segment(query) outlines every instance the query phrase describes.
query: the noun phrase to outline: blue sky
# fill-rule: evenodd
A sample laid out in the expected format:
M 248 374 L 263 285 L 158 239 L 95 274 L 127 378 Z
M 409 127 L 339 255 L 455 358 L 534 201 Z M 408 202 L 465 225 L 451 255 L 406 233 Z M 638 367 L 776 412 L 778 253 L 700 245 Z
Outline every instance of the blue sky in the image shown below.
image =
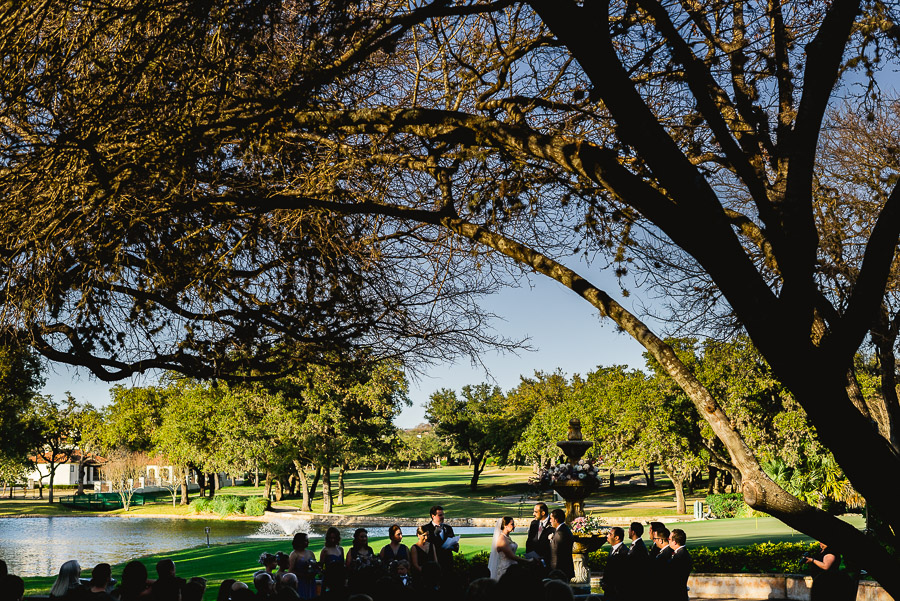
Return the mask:
M 638 368 L 643 366 L 642 347 L 628 335 L 617 331 L 612 321 L 601 318 L 588 303 L 561 285 L 543 276 L 535 275 L 531 278 L 532 286 L 506 290 L 485 299 L 482 305 L 486 310 L 503 316 L 503 320 L 495 322 L 496 332 L 516 340 L 527 337 L 534 351 L 511 354 L 486 353 L 482 358 L 491 375 L 480 366 L 474 368 L 468 359 L 461 359 L 453 364 L 436 365 L 424 370 L 424 376 L 410 382 L 410 397 L 414 406 L 404 410 L 398 421 L 399 427 L 412 427 L 424 421 L 424 406 L 430 394 L 441 388 L 459 389 L 465 385 L 489 381 L 507 390 L 517 386 L 520 376 L 530 376 L 537 370 L 549 372 L 559 368 L 566 374 L 585 373 L 600 365 L 623 364 Z M 51 367 L 43 393 L 60 399 L 69 390 L 79 402 L 89 401 L 96 406 L 108 403 L 110 385 L 91 378 L 86 370 L 79 370 L 58 364 Z M 620 297 L 614 278 L 606 273 L 592 272 L 582 264 L 578 269 L 629 309 L 630 303 Z M 148 385 L 155 382 L 155 376 L 151 374 L 124 381 L 124 385 Z

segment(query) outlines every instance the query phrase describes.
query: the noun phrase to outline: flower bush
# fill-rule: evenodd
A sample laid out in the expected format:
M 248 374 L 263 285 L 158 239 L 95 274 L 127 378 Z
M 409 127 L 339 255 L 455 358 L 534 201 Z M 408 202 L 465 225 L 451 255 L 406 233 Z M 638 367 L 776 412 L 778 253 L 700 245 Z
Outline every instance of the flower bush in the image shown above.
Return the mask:
M 531 481 L 532 484 L 543 490 L 550 489 L 555 485 L 571 481 L 581 481 L 599 486 L 601 482 L 599 475 L 599 469 L 592 460 L 582 459 L 575 464 L 567 463 L 561 463 L 542 470 Z

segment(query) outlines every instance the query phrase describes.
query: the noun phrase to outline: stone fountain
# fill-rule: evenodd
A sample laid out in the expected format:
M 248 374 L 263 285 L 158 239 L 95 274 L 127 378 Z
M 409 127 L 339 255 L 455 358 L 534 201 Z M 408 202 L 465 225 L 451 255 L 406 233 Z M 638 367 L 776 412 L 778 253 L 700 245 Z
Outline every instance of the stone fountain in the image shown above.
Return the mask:
M 585 517 L 584 506 L 585 499 L 599 488 L 599 479 L 592 479 L 582 480 L 571 480 L 559 481 L 553 485 L 554 490 L 565 500 L 566 510 L 566 522 L 570 525 L 577 517 Z M 590 586 L 590 575 L 585 558 L 589 552 L 599 549 L 606 541 L 606 536 L 598 534 L 584 535 L 575 534 L 575 542 L 573 548 L 573 557 L 575 572 L 572 584 L 581 588 Z M 570 419 L 567 440 L 556 443 L 561 448 L 570 464 L 576 465 L 594 442 L 583 440 L 580 419 Z

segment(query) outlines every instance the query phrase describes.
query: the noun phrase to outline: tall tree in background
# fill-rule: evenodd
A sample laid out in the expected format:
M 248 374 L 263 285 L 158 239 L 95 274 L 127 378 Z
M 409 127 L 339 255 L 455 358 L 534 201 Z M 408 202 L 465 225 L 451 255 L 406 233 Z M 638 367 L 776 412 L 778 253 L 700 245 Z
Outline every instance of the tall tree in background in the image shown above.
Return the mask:
M 33 401 L 44 382 L 39 358 L 20 337 L 8 336 L 0 336 L 0 462 L 7 466 L 7 474 L 21 473 L 28 464 L 28 457 L 37 447 L 38 430 L 35 423 L 28 418 Z
M 30 416 L 38 433 L 35 450 L 35 458 L 38 463 L 46 464 L 48 472 L 39 476 L 40 491 L 43 498 L 43 481 L 46 476 L 49 480 L 49 502 L 53 504 L 55 472 L 60 465 L 68 463 L 75 454 L 79 452 L 78 446 L 81 439 L 78 415 L 79 408 L 74 398 L 69 394 L 64 402 L 55 402 L 49 397 L 39 396 L 34 399 Z
M 526 405 L 511 402 L 498 387 L 483 383 L 463 386 L 459 397 L 451 389 L 442 389 L 432 394 L 426 406 L 426 418 L 434 425 L 436 434 L 449 440 L 457 451 L 468 457 L 473 473 L 470 483 L 471 490 L 476 491 L 479 477 L 490 457 L 503 464 L 508 460 L 517 440 L 527 425 L 531 415 Z
M 890 178 L 857 230 L 819 211 L 815 192 L 821 177 L 820 132 L 837 97 L 864 111 L 871 105 L 879 67 L 898 63 L 897 6 L 877 0 L 692 3 L 654 0 L 583 2 L 573 0 L 388 2 L 366 5 L 229 2 L 201 11 L 191 2 L 89 3 L 76 12 L 61 0 L 5 12 L 0 23 L 4 118 L 0 124 L 0 238 L 6 323 L 27 330 L 39 351 L 53 359 L 85 364 L 104 379 L 120 378 L 153 365 L 210 375 L 239 372 L 251 358 L 291 367 L 350 341 L 434 357 L 477 349 L 458 333 L 478 330 L 484 315 L 472 309 L 470 293 L 492 290 L 505 274 L 501 261 L 552 278 L 582 297 L 645 347 L 688 396 L 739 470 L 746 502 L 845 552 L 900 597 L 899 564 L 878 541 L 787 493 L 768 476 L 723 407 L 655 331 L 565 262 L 580 251 L 598 258 L 666 297 L 674 323 L 704 331 L 743 327 L 778 379 L 789 389 L 868 506 L 900 533 L 900 511 L 882 473 L 900 474 L 900 454 L 891 431 L 877 431 L 853 373 L 855 354 L 883 312 L 900 230 L 900 191 Z M 853 240 L 853 278 L 831 279 L 834 240 Z M 298 345 L 275 346 L 285 335 Z

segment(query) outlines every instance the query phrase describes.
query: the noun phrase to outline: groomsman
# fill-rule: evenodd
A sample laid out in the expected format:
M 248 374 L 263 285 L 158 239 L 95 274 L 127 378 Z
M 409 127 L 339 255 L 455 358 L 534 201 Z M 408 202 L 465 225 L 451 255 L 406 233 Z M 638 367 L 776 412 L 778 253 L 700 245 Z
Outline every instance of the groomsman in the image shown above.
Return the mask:
M 548 508 L 546 504 L 542 502 L 535 505 L 533 511 L 534 520 L 531 522 L 526 541 L 526 553 L 534 552 L 540 556 L 546 566 L 550 566 L 550 538 L 554 530 L 550 523 L 550 517 Z
M 661 529 L 655 532 L 656 538 L 655 540 L 658 551 L 656 557 L 652 560 L 655 572 L 665 571 L 665 567 L 672 555 L 673 550 L 669 545 L 669 541 L 670 533 L 668 529 L 663 526 Z
M 565 522 L 565 514 L 563 510 L 559 509 L 555 509 L 550 513 L 551 525 L 554 530 L 550 540 L 551 557 L 550 570 L 561 570 L 569 580 L 575 576 L 573 556 L 574 536 Z
M 433 545 L 436 551 L 437 560 L 445 574 L 452 572 L 453 559 L 451 553 L 459 551 L 459 546 L 456 542 L 451 548 L 447 549 L 443 548 L 444 542 L 455 536 L 452 527 L 444 522 L 444 509 L 440 506 L 434 506 L 430 509 L 431 521 L 423 527 L 427 534 L 427 541 Z
M 628 548 L 623 544 L 624 532 L 621 527 L 612 527 L 606 539 L 612 546 L 603 575 L 602 584 L 605 601 L 620 601 L 627 598 L 627 588 L 630 580 L 629 569 Z
M 638 522 L 632 522 L 628 533 L 629 537 L 632 542 L 628 553 L 629 557 L 633 562 L 638 560 L 642 562 L 649 558 L 648 551 L 642 539 L 644 528 L 642 524 Z
M 656 545 L 659 537 L 659 532 L 665 528 L 664 524 L 662 522 L 654 521 L 649 524 L 651 540 L 651 545 L 648 551 L 650 559 L 654 559 L 660 551 L 660 547 Z M 666 538 L 664 547 L 668 545 L 668 541 Z
M 669 548 L 673 550 L 667 566 L 668 582 L 670 593 L 665 596 L 673 601 L 689 601 L 687 582 L 692 570 L 692 560 L 686 546 L 686 533 L 680 529 L 673 529 L 669 537 Z

